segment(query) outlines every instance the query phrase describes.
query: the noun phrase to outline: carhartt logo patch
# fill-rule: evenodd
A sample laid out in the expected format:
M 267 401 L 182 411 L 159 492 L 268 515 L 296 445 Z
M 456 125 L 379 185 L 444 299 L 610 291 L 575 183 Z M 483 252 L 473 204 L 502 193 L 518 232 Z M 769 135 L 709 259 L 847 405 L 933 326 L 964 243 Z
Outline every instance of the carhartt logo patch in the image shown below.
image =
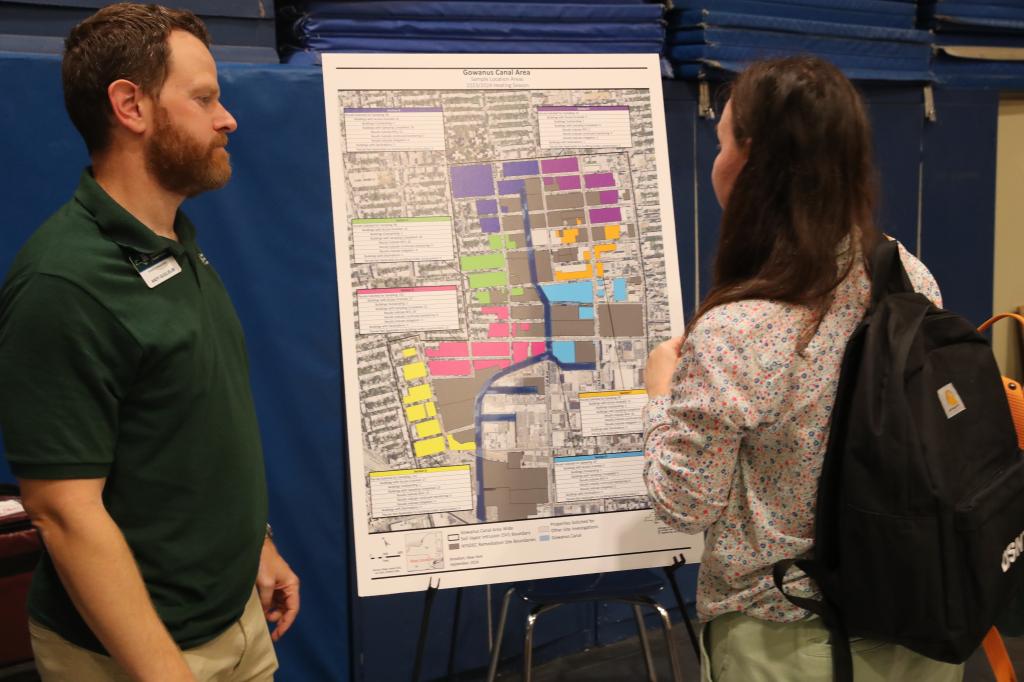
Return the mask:
M 960 396 L 951 382 L 940 388 L 937 392 L 939 400 L 948 419 L 953 417 L 966 410 L 966 408 Z
M 201 263 L 208 266 L 210 264 L 209 261 L 203 252 L 199 251 L 198 252 L 198 257 Z

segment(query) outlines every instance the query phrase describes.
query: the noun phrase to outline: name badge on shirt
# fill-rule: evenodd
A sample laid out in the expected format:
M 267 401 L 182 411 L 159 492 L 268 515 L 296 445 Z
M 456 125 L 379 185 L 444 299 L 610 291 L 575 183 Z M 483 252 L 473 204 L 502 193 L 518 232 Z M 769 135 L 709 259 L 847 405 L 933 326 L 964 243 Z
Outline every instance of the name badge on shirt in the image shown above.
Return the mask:
M 130 261 L 149 288 L 153 288 L 182 272 L 182 268 L 173 255 L 165 251 L 153 255 L 135 254 L 128 257 Z

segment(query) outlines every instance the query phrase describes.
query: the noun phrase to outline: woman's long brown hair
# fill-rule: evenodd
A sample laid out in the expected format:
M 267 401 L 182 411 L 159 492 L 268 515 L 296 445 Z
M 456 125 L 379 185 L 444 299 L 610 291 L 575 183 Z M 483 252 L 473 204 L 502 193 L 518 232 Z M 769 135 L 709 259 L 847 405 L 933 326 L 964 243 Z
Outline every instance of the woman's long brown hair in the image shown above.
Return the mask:
M 854 258 L 839 259 L 839 251 L 848 236 L 861 242 L 856 252 L 869 256 L 879 237 L 874 221 L 876 201 L 876 175 L 872 158 L 871 130 L 861 97 L 847 78 L 832 64 L 811 55 L 755 62 L 733 82 L 730 99 L 736 143 L 747 146 L 748 159 L 736 179 L 724 209 L 712 287 L 698 309 L 690 326 L 714 306 L 746 299 L 766 299 L 807 306 L 813 311 L 814 328 L 828 309 L 833 292 L 853 266 Z

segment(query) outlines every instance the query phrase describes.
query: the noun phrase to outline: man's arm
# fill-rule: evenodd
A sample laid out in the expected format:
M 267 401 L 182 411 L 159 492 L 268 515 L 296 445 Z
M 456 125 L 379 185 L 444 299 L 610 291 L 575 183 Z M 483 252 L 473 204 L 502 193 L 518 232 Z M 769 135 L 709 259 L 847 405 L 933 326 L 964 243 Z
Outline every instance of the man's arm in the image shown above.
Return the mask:
M 122 533 L 104 507 L 102 493 L 106 478 L 68 480 L 20 480 L 23 503 L 33 523 L 39 531 L 63 584 L 83 619 L 111 655 L 132 679 L 141 682 L 194 682 L 194 678 L 177 646 L 156 613 L 137 566 Z

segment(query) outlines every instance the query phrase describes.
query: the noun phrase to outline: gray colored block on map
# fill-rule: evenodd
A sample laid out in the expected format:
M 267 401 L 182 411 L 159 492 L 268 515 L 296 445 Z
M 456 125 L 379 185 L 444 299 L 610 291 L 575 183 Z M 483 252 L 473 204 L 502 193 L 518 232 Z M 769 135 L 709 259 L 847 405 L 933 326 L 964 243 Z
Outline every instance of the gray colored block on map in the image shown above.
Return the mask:
M 594 320 L 576 320 L 552 321 L 552 336 L 559 337 L 594 336 L 595 332 Z
M 597 304 L 597 316 L 601 337 L 630 336 L 635 337 L 644 335 L 643 318 L 643 304 Z
M 452 432 L 474 424 L 476 396 L 490 378 L 499 371 L 499 367 L 491 367 L 483 370 L 478 370 L 475 376 L 466 378 L 434 379 L 432 383 L 437 402 L 437 408 L 441 416 L 443 425 L 447 431 Z
M 544 309 L 543 305 L 529 304 L 531 305 L 516 305 L 510 306 L 510 318 L 517 320 L 543 320 L 544 314 Z

